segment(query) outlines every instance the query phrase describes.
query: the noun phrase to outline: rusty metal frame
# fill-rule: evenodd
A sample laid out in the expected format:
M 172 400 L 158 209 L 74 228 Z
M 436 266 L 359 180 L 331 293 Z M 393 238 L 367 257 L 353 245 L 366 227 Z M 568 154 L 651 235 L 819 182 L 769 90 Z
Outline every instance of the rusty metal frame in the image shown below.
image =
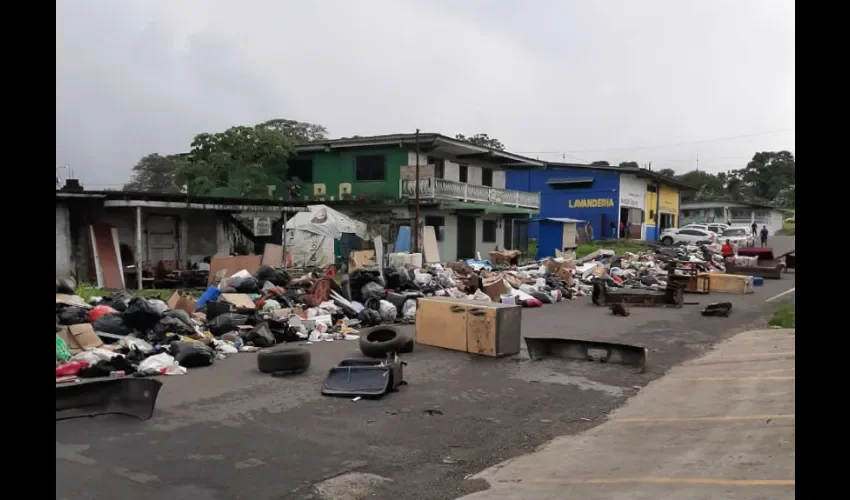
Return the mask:
M 558 358 L 628 365 L 636 367 L 639 372 L 643 372 L 647 363 L 648 349 L 642 346 L 576 339 L 560 338 L 538 338 L 526 337 L 525 340 L 530 360 L 538 360 L 553 357 Z

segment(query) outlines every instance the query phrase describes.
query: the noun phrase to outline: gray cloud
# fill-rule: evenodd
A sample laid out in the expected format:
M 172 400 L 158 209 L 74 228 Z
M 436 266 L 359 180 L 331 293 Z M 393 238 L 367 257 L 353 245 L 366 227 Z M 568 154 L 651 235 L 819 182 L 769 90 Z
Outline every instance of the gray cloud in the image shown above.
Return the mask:
M 760 132 L 793 128 L 795 120 L 795 13 L 792 1 L 703 2 L 674 0 L 538 1 L 479 0 L 402 2 L 389 0 L 300 2 L 273 0 L 183 0 L 176 2 L 150 0 L 57 2 L 57 165 L 69 164 L 89 187 L 119 187 L 139 157 L 152 152 L 172 153 L 186 150 L 194 134 L 280 117 L 323 123 L 334 136 L 381 134 L 421 129 L 449 134 L 485 132 L 502 140 L 510 150 L 548 159 L 654 162 L 654 168 L 691 169 L 698 154 L 701 167 L 713 171 L 741 167 L 755 150 L 795 149 L 794 130 L 751 136 Z M 620 148 L 690 143 L 658 148 L 624 150 Z M 736 139 L 695 142 L 746 135 Z

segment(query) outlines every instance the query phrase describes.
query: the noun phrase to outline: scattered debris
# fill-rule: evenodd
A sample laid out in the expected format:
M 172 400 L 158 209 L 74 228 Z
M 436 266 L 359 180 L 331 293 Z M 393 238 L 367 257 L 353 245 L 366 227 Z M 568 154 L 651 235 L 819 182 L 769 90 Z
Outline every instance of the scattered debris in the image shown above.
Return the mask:
M 610 306 L 611 311 L 613 315 L 617 316 L 628 317 L 630 313 L 623 305 L 619 303 L 615 303 Z
M 730 315 L 732 308 L 732 302 L 720 302 L 716 303 L 709 304 L 700 312 L 704 316 L 708 316 L 727 317 Z

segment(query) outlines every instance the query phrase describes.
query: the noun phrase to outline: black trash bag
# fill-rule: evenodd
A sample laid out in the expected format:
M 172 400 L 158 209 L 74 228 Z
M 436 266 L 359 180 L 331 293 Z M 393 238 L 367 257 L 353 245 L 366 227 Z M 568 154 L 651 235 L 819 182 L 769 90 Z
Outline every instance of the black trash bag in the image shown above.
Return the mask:
M 291 280 L 290 276 L 284 271 L 276 269 L 270 266 L 261 266 L 254 274 L 254 278 L 259 282 L 270 282 L 276 286 L 285 287 Z
M 127 305 L 130 299 L 127 295 L 122 292 L 115 292 L 103 298 L 98 305 L 106 305 L 110 307 L 119 312 L 123 312 L 127 310 Z
M 246 334 L 244 336 L 245 341 L 253 346 L 262 348 L 274 346 L 276 344 L 276 340 L 267 323 L 261 323 L 255 327 Z
M 62 294 L 75 295 L 76 285 L 76 281 L 72 278 L 56 278 L 56 294 Z
M 165 317 L 172 318 L 176 319 L 180 321 L 190 328 L 194 330 L 194 324 L 191 319 L 190 315 L 186 311 L 179 309 L 174 310 L 170 310 L 166 311 L 163 315 Z
M 381 317 L 378 311 L 371 309 L 366 308 L 362 310 L 357 316 L 357 318 L 361 323 L 362 326 L 375 326 L 380 325 L 381 321 Z
M 153 335 L 151 341 L 160 342 L 165 339 L 167 333 L 171 333 L 181 335 L 192 335 L 197 332 L 193 328 L 182 321 L 174 317 L 168 317 L 164 317 L 154 326 L 152 331 Z
M 130 301 L 123 315 L 124 323 L 128 326 L 140 331 L 147 331 L 153 328 L 160 320 L 162 316 L 160 312 L 155 308 L 145 299 L 141 297 L 133 297 Z
M 379 300 L 386 298 L 387 293 L 383 287 L 379 283 L 375 282 L 371 282 L 364 285 L 360 290 L 362 299 L 360 302 L 365 304 L 368 299 L 373 298 Z
M 553 300 L 551 296 L 547 293 L 539 292 L 533 292 L 529 294 L 544 304 L 552 304 Z
M 96 331 L 118 335 L 128 335 L 134 332 L 135 329 L 127 325 L 124 321 L 123 314 L 119 312 L 103 314 L 92 323 L 92 327 Z
M 215 361 L 216 355 L 215 351 L 206 345 L 198 342 L 173 341 L 170 345 L 170 353 L 180 365 L 189 368 L 203 367 L 212 365 Z
M 392 292 L 387 292 L 385 300 L 393 304 L 400 313 L 403 304 L 406 299 L 406 295 L 398 293 Z
M 208 330 L 215 336 L 219 336 L 237 329 L 237 326 L 244 325 L 248 322 L 248 316 L 246 315 L 235 313 L 225 313 L 217 316 L 212 320 L 207 323 Z
M 260 287 L 258 281 L 253 277 L 246 277 L 244 278 L 233 278 L 228 282 L 228 286 L 234 288 L 237 293 L 253 294 L 260 293 Z
M 204 306 L 206 313 L 206 319 L 208 322 L 220 315 L 235 312 L 235 307 L 228 302 L 222 301 L 209 301 L 204 304 Z
M 362 292 L 363 287 L 369 283 L 376 283 L 383 291 L 383 286 L 379 284 L 379 273 L 372 271 L 367 271 L 362 269 L 358 269 L 351 273 L 349 277 L 349 283 L 351 295 L 350 300 L 360 302 L 362 303 L 364 299 Z
M 57 316 L 60 325 L 71 325 L 87 323 L 88 310 L 84 308 L 75 306 L 67 306 L 59 310 Z

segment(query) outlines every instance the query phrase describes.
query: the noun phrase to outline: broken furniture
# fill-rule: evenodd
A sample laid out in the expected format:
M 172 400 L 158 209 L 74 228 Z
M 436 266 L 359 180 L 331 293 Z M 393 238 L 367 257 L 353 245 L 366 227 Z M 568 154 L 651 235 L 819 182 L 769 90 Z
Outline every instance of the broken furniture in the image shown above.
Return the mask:
M 757 276 L 769 279 L 781 279 L 784 264 L 775 260 L 765 260 L 759 259 L 757 265 L 753 266 L 743 266 L 737 265 L 733 262 L 727 262 L 725 268 L 726 274 L 756 277 Z
M 681 308 L 684 302 L 683 287 L 678 283 L 671 280 L 665 290 L 658 290 L 618 288 L 609 289 L 604 281 L 598 280 L 593 284 L 592 302 L 599 306 L 606 307 L 612 304 L 620 304 L 638 307 L 670 307 Z
M 776 257 L 777 260 L 784 260 L 785 267 L 786 273 L 788 269 L 796 269 L 796 263 L 795 250 L 791 250 Z
M 119 414 L 131 416 L 144 420 L 150 419 L 154 411 L 158 394 L 163 382 L 149 378 L 124 377 L 118 378 L 109 377 L 77 380 L 72 382 L 56 384 L 56 420 L 112 414 Z
M 416 343 L 487 356 L 497 357 L 519 353 L 521 340 L 521 318 L 522 310 L 520 306 L 498 303 L 440 297 L 428 297 L 418 299 L 416 318 L 415 339 Z
M 719 303 L 712 303 L 707 305 L 701 312 L 702 316 L 707 316 L 728 317 L 731 312 L 732 308 L 732 302 L 721 302 Z
M 738 256 L 757 257 L 759 261 L 772 261 L 776 260 L 772 248 L 739 248 L 737 252 Z
M 674 261 L 668 264 L 669 268 L 668 275 L 668 283 L 672 282 L 682 287 L 684 293 L 706 294 L 710 293 L 710 283 L 708 277 L 700 274 L 699 270 L 693 263 L 685 263 Z
M 639 372 L 643 372 L 646 364 L 648 351 L 645 347 L 633 345 L 576 339 L 554 338 L 532 338 L 526 337 L 525 339 L 530 359 L 535 360 L 543 359 L 552 357 L 570 359 L 603 362 L 621 364 L 637 367 Z
M 734 294 L 746 294 L 753 293 L 753 276 L 737 275 L 717 273 L 702 273 L 709 278 L 711 292 L 727 293 Z
M 396 391 L 399 385 L 404 384 L 403 371 L 403 366 L 407 365 L 394 353 L 390 353 L 385 360 L 365 359 L 345 359 L 337 366 L 330 369 L 322 387 L 322 394 L 329 396 L 379 398 L 388 393 Z

